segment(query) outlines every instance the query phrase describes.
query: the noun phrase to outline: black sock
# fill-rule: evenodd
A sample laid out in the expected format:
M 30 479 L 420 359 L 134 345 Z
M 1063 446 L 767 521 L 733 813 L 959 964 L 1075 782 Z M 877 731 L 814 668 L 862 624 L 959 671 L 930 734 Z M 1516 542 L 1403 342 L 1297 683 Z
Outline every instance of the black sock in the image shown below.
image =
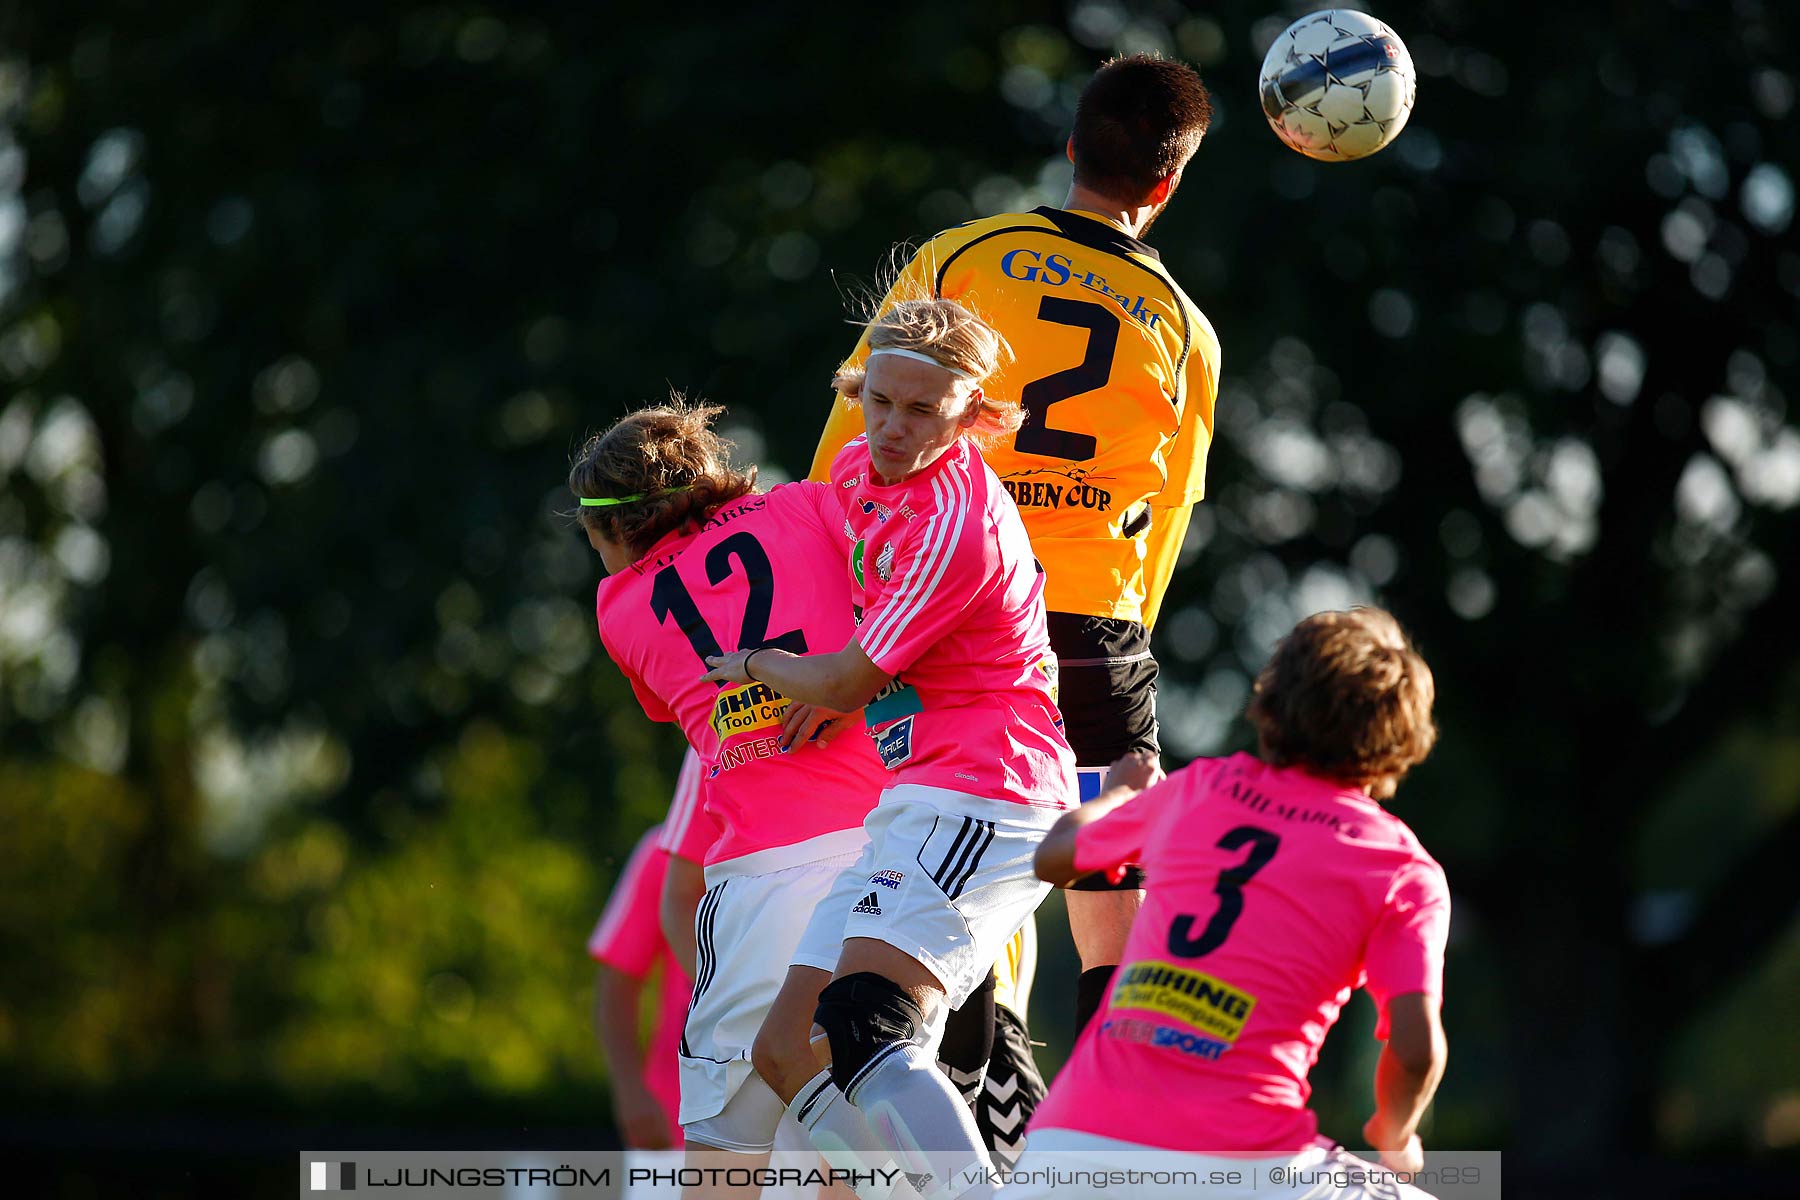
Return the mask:
M 1102 966 L 1083 971 L 1078 981 L 1077 998 L 1077 1036 L 1082 1031 L 1103 1003 L 1108 993 L 1116 966 Z
M 974 991 L 962 1007 L 948 1014 L 938 1053 L 939 1061 L 967 1102 L 973 1104 L 980 1091 L 986 1067 L 992 1054 L 995 1036 L 994 974 L 990 973 L 986 981 Z

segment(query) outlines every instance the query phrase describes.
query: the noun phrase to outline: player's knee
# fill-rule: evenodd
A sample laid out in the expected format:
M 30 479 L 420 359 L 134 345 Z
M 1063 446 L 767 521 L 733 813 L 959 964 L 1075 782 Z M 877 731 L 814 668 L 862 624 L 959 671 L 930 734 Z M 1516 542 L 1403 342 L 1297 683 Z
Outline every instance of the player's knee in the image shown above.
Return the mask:
M 866 1072 L 903 1044 L 917 1043 L 926 1029 L 925 1013 L 903 989 L 880 975 L 862 971 L 833 981 L 821 992 L 814 1020 L 830 1041 L 832 1079 L 848 1096 Z

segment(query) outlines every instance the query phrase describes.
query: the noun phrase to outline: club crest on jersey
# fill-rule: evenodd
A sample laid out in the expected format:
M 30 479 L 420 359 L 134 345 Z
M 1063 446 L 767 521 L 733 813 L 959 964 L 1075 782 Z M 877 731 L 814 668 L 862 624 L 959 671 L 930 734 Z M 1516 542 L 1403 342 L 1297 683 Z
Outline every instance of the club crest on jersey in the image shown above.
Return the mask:
M 891 870 L 883 870 L 870 875 L 869 882 L 891 889 L 898 889 L 905 877 L 903 873 Z
M 890 581 L 892 565 L 895 557 L 894 543 L 890 542 L 883 546 L 876 559 L 876 573 L 882 582 Z
M 895 770 L 911 759 L 913 751 L 912 737 L 914 716 L 907 716 L 873 735 L 876 751 L 886 769 Z
M 861 511 L 866 515 L 874 515 L 879 522 L 885 523 L 893 513 L 886 505 L 872 499 L 864 498 L 859 501 Z

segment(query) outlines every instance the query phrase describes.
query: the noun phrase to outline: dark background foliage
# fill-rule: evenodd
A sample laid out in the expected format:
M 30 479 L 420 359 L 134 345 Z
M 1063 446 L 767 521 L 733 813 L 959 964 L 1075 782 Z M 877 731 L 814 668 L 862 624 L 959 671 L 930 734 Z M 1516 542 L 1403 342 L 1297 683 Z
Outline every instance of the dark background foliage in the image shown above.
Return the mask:
M 772 480 L 804 471 L 855 311 L 892 245 L 978 214 L 1062 199 L 1074 91 L 1112 51 L 1159 47 L 1201 66 L 1220 116 L 1152 240 L 1220 332 L 1225 364 L 1210 482 L 1157 634 L 1170 762 L 1247 745 L 1239 712 L 1267 646 L 1308 610 L 1379 599 L 1411 626 L 1439 676 L 1441 747 L 1395 803 L 1448 869 L 1457 903 L 1445 1012 L 1454 1051 L 1427 1144 L 1502 1150 L 1525 1195 L 1775 1188 L 1800 1144 L 1800 1043 L 1782 1031 L 1800 980 L 1792 862 L 1800 848 L 1800 432 L 1788 408 L 1800 338 L 1791 13 L 1765 2 L 1562 5 L 1443 0 L 1382 8 L 1420 67 L 1418 111 L 1397 144 L 1362 164 L 1323 166 L 1281 147 L 1254 103 L 1262 48 L 1303 5 L 1003 1 L 887 11 L 775 4 L 719 12 L 624 6 L 134 4 L 0 4 L 0 968 L 0 1142 L 40 1150 L 157 1151 L 178 1192 L 246 1158 L 314 1146 L 458 1137 L 575 1148 L 611 1143 L 580 944 L 626 851 L 667 801 L 679 741 L 643 720 L 592 634 L 590 596 L 599 567 L 561 513 L 568 455 L 586 433 L 674 386 L 725 403 L 740 450 Z M 1325 1128 L 1353 1144 L 1369 1102 L 1370 1012 L 1358 1001 L 1314 1076 Z M 1033 1023 L 1051 1067 L 1068 1051 L 1072 962 L 1053 902 Z M 102 1169 L 91 1155 L 55 1187 L 77 1195 Z

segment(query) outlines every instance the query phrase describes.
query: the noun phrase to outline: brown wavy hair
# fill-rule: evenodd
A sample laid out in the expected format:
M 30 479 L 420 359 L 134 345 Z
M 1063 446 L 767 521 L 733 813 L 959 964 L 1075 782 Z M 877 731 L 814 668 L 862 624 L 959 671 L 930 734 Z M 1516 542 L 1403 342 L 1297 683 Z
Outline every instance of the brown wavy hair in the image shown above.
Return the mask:
M 867 324 L 866 339 L 869 350 L 903 349 L 923 354 L 946 368 L 967 375 L 972 386 L 980 386 L 1014 356 L 1006 339 L 977 313 L 954 300 L 930 297 L 903 300 Z M 988 394 L 984 388 L 978 421 L 967 435 L 980 446 L 1017 431 L 1025 416 L 1019 402 Z M 849 401 L 859 402 L 866 373 L 862 366 L 845 366 L 833 377 L 832 386 Z
M 731 464 L 732 443 L 712 430 L 713 420 L 725 410 L 720 406 L 688 402 L 680 393 L 672 393 L 669 404 L 646 407 L 627 414 L 602 433 L 591 436 L 574 459 L 567 484 L 577 498 L 612 498 L 642 495 L 642 499 L 611 506 L 578 508 L 578 521 L 641 557 L 665 535 L 691 522 L 703 521 L 724 505 L 754 491 L 756 468 L 741 473 Z
M 1322 612 L 1302 620 L 1278 646 L 1256 682 L 1247 714 L 1259 733 L 1261 756 L 1273 766 L 1298 766 L 1325 777 L 1367 789 L 1376 800 L 1391 797 L 1404 774 L 1428 756 L 1437 736 L 1431 713 L 1435 697 L 1433 674 L 1392 615 L 1379 608 L 1359 608 L 1344 612 Z

